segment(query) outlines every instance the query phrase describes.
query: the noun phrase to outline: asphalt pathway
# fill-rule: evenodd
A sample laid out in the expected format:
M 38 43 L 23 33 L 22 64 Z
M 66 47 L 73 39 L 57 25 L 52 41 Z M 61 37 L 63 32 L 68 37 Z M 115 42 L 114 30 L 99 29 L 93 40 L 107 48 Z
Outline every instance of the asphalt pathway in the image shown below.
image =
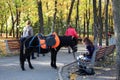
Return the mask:
M 41 56 L 36 58 L 38 59 L 31 60 L 32 63 L 35 69 L 31 70 L 28 66 L 27 62 L 25 62 L 25 65 L 26 71 L 22 71 L 19 64 L 19 56 L 15 56 L 5 57 L 0 58 L 0 80 L 56 80 L 58 77 L 58 70 L 51 68 L 50 63 L 50 53 L 48 53 L 44 56 L 40 55 Z M 62 66 L 71 62 L 74 61 L 73 55 L 72 54 L 68 54 L 67 51 L 67 49 L 65 48 L 63 49 L 58 52 L 57 59 L 57 63 L 58 69 L 61 65 Z
M 31 59 L 32 64 L 34 68 L 32 71 L 28 66 L 28 64 L 26 61 L 25 65 L 26 71 L 22 71 L 19 64 L 19 56 L 15 56 L 3 57 L 1 58 L 0 56 L 0 80 L 58 80 L 58 70 L 56 69 L 51 68 L 50 63 L 50 53 L 48 53 L 44 56 L 40 55 L 41 56 L 36 58 L 38 59 L 33 60 Z M 115 75 L 112 74 L 115 74 L 115 69 L 114 71 L 115 66 L 114 68 L 113 66 L 113 70 L 103 71 L 100 70 L 100 72 L 97 70 L 95 71 L 102 74 L 97 74 L 93 76 L 79 76 L 79 80 L 115 80 Z M 73 56 L 73 54 L 71 54 L 67 53 L 67 48 L 63 48 L 58 52 L 57 59 L 57 65 L 59 69 L 60 67 L 72 62 L 75 60 Z M 85 46 L 81 45 L 78 45 L 78 51 L 83 50 L 85 50 Z M 78 53 L 77 53 L 76 56 L 80 54 Z M 110 69 L 112 69 L 111 67 Z

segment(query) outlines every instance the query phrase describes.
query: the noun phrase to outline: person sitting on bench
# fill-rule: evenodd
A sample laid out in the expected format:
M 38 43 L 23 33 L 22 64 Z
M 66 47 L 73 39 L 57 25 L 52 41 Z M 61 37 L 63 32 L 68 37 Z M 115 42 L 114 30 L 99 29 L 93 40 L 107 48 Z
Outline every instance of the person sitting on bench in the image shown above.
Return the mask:
M 89 38 L 86 37 L 86 39 L 85 37 L 83 41 L 86 46 L 86 48 L 88 52 L 88 54 L 81 55 L 78 57 L 76 58 L 78 59 L 87 60 L 91 60 L 93 53 L 95 49 L 95 48 L 92 42 Z

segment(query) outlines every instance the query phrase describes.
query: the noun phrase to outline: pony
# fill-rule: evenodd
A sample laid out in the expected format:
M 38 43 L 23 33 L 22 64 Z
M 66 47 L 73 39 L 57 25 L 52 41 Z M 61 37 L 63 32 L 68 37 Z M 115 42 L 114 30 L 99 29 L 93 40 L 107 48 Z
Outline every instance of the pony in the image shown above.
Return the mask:
M 50 52 L 51 52 L 51 67 L 52 67 L 56 69 L 57 69 L 56 61 L 57 53 L 60 49 L 61 47 L 65 47 L 70 46 L 73 52 L 73 53 L 77 51 L 77 39 L 71 36 L 58 36 L 60 43 L 56 48 L 54 48 L 50 46 L 49 47 L 45 49 L 41 48 L 40 41 L 39 42 L 40 38 L 39 37 L 41 36 L 37 35 L 36 36 L 32 36 L 27 38 L 25 38 L 21 40 L 20 41 L 20 45 L 21 43 L 20 48 L 20 65 L 22 70 L 24 71 L 25 69 L 24 65 L 26 60 L 28 61 L 28 64 L 30 69 L 34 69 L 34 68 L 31 63 L 30 59 L 31 53 L 36 52 L 39 54 L 44 54 Z

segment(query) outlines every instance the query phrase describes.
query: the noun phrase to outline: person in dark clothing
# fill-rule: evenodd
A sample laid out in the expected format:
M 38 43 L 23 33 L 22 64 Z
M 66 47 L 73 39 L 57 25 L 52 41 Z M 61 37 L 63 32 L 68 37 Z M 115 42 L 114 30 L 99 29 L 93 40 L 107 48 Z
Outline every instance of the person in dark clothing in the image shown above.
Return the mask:
M 87 51 L 88 49 L 89 54 L 84 56 L 88 59 L 91 59 L 94 51 L 95 49 L 95 48 L 91 40 L 90 39 L 86 37 L 87 38 L 84 38 L 83 42 L 85 43 L 86 47 Z

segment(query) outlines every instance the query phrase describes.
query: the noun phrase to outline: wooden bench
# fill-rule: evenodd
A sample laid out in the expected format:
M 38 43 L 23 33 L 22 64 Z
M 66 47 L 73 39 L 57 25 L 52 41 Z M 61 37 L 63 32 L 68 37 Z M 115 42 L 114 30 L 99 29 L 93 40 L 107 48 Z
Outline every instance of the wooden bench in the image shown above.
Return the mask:
M 108 47 L 103 47 L 99 49 L 96 53 L 96 57 L 94 58 L 96 58 L 95 61 L 99 61 L 99 60 L 104 58 L 107 48 Z
M 96 53 L 95 61 L 101 61 L 99 60 L 103 59 L 101 60 L 106 59 L 106 57 L 110 55 L 114 52 L 115 48 L 115 45 L 111 45 L 109 46 L 103 47 L 99 49 L 98 50 Z
M 17 51 L 19 51 L 20 47 L 20 40 L 6 40 L 6 44 L 7 52 L 9 53 L 13 53 Z
M 115 45 L 109 45 L 111 46 L 107 46 L 108 51 L 107 49 L 105 55 L 107 56 L 108 54 L 108 56 L 112 53 L 113 53 L 116 47 Z
M 110 63 L 110 62 L 115 60 L 113 60 L 114 58 L 114 54 L 111 53 L 114 53 L 115 49 L 115 45 L 109 45 L 111 46 L 107 46 L 99 49 L 96 53 L 95 61 L 93 61 L 93 65 L 101 66 L 99 65 L 105 66 L 107 64 L 105 63 Z M 102 63 L 102 64 L 101 65 L 101 63 Z

